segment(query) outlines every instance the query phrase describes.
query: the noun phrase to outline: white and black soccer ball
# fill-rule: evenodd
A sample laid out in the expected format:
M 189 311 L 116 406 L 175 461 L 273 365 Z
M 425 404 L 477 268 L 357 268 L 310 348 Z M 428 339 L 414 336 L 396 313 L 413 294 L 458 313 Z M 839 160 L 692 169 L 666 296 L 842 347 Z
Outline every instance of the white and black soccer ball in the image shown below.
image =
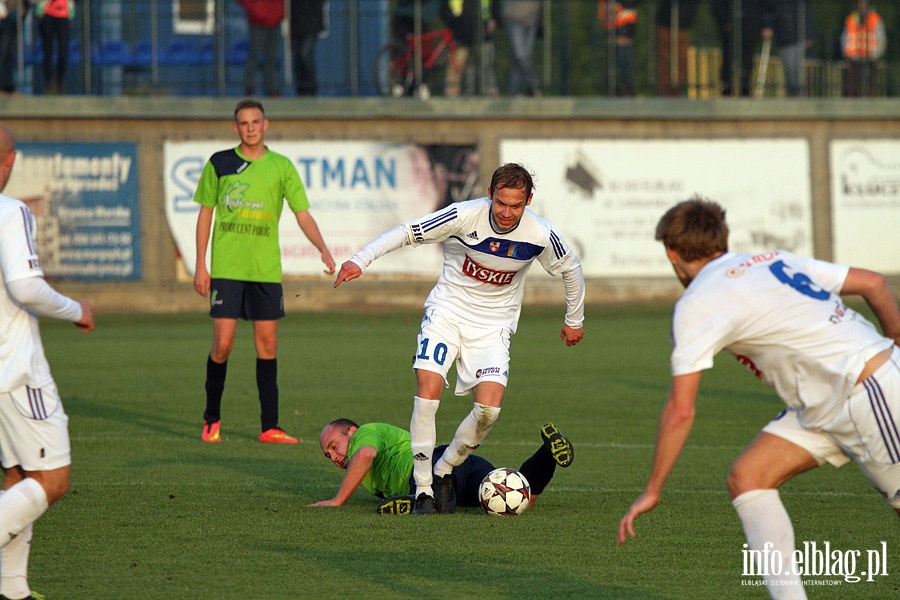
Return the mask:
M 510 468 L 499 468 L 490 472 L 482 481 L 479 487 L 479 497 L 481 505 L 489 515 L 500 516 L 515 516 L 521 514 L 528 508 L 531 496 L 530 486 L 526 478 L 519 472 Z

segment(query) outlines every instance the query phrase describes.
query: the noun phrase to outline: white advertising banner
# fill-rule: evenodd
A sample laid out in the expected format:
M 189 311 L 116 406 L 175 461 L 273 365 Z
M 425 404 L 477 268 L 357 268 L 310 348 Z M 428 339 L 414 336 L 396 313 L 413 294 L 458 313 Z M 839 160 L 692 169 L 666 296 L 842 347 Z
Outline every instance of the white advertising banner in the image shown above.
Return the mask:
M 900 140 L 837 140 L 830 143 L 830 161 L 834 262 L 875 270 L 883 273 L 900 274 L 900 243 L 897 231 L 900 220 Z
M 730 228 L 730 250 L 757 252 L 779 249 L 812 256 L 810 165 L 808 143 L 803 139 L 658 140 L 505 140 L 500 143 L 501 162 L 520 162 L 534 172 L 536 188 L 531 209 L 549 219 L 580 256 L 587 276 L 603 277 L 672 275 L 661 244 L 653 239 L 658 218 L 671 206 L 696 194 L 719 203 L 726 209 Z
M 310 212 L 317 222 L 338 266 L 368 242 L 394 226 L 438 209 L 453 199 L 453 195 L 470 191 L 461 187 L 460 181 L 467 174 L 478 173 L 473 146 L 449 146 L 427 147 L 418 145 L 361 141 L 330 142 L 326 141 L 296 142 L 267 142 L 269 148 L 290 158 L 297 168 L 304 183 L 311 203 Z M 193 197 L 203 166 L 214 152 L 235 146 L 235 142 L 211 141 L 169 142 L 164 145 L 166 216 L 185 267 L 193 274 L 196 259 L 195 234 L 198 207 Z M 279 228 L 282 250 L 283 270 L 286 275 L 318 275 L 323 269 L 319 254 L 300 231 L 293 214 L 286 205 Z M 403 248 L 380 259 L 370 268 L 373 273 L 439 274 L 441 259 L 439 244 L 416 249 Z M 446 156 L 448 165 L 440 162 Z M 467 180 L 473 192 L 477 189 Z

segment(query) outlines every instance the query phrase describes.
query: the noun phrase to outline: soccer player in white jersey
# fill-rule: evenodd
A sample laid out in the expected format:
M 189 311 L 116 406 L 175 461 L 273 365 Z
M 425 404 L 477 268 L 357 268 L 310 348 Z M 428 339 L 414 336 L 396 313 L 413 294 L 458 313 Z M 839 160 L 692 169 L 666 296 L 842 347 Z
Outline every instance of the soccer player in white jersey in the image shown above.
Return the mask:
M 562 276 L 566 298 L 566 313 L 560 336 L 571 347 L 582 341 L 585 291 L 581 262 L 550 224 L 527 208 L 532 201 L 534 184 L 530 172 L 519 164 L 504 164 L 493 173 L 487 197 L 456 203 L 418 219 L 402 224 L 381 235 L 342 265 L 333 286 L 357 278 L 378 257 L 404 246 L 443 242 L 443 272 L 427 299 L 413 366 L 418 380 L 410 427 L 416 487 L 415 514 L 452 513 L 456 507 L 451 471 L 479 446 L 498 417 L 508 378 L 510 337 L 515 332 L 523 300 L 526 271 L 535 260 L 549 273 Z M 455 363 L 457 372 L 456 395 L 465 395 L 473 391 L 474 403 L 471 413 L 463 420 L 445 454 L 430 468 L 436 440 L 435 416 L 450 367 Z M 543 433 L 561 464 L 571 461 L 572 449 L 555 428 Z
M 751 550 L 778 552 L 785 561 L 783 570 L 765 579 L 771 598 L 806 598 L 794 559 L 794 529 L 781 501 L 777 487 L 794 477 L 827 462 L 839 466 L 854 459 L 873 485 L 900 515 L 900 347 L 900 312 L 882 274 L 776 251 L 758 255 L 729 252 L 725 211 L 715 202 L 697 198 L 674 205 L 660 220 L 655 232 L 686 291 L 676 304 L 672 325 L 671 388 L 659 421 L 654 461 L 648 485 L 619 522 L 619 543 L 634 535 L 634 519 L 659 505 L 662 489 L 691 431 L 702 370 L 712 368 L 714 355 L 725 348 L 755 375 L 774 388 L 788 408 L 769 423 L 733 465 L 728 476 L 728 487 Z M 840 295 L 861 295 L 875 315 L 883 333 L 857 312 L 847 307 Z
M 31 211 L 19 200 L 0 194 L 0 267 L 4 284 L 0 293 L 0 440 L 0 465 L 3 477 L 0 499 L 0 599 L 32 598 L 27 577 L 27 570 L 33 523 L 68 490 L 70 470 L 70 446 L 66 415 L 44 354 L 38 324 L 38 315 L 68 320 L 87 333 L 94 329 L 93 310 L 87 302 L 72 300 L 57 293 L 45 282 L 35 248 L 34 234 L 35 222 Z M 6 126 L 0 123 L 0 193 L 6 187 L 15 161 L 14 140 Z

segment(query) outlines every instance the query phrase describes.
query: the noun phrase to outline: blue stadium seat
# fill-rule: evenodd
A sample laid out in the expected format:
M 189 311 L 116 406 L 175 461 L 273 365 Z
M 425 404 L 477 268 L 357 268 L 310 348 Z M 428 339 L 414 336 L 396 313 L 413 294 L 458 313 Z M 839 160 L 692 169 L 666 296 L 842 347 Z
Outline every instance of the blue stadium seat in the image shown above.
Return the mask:
M 76 64 L 80 63 L 81 59 L 81 44 L 80 40 L 72 39 L 74 40 L 70 40 L 68 48 L 68 58 L 67 62 L 69 65 Z
M 159 60 L 160 64 L 171 65 L 198 65 L 203 64 L 199 48 L 194 42 L 186 40 L 173 40 L 168 44 L 160 55 Z
M 202 64 L 212 64 L 214 60 L 215 53 L 212 41 L 207 40 L 201 43 L 199 47 L 199 57 Z
M 92 63 L 99 66 L 118 66 L 126 67 L 134 65 L 134 56 L 131 51 L 126 42 L 119 40 L 94 43 L 92 50 Z
M 226 55 L 225 60 L 227 64 L 237 65 L 241 65 L 245 64 L 247 60 L 249 43 L 245 38 L 230 45 L 226 48 Z
M 153 50 L 153 45 L 151 40 L 139 40 L 134 44 L 133 61 L 133 65 L 139 67 L 149 66 L 152 64 Z

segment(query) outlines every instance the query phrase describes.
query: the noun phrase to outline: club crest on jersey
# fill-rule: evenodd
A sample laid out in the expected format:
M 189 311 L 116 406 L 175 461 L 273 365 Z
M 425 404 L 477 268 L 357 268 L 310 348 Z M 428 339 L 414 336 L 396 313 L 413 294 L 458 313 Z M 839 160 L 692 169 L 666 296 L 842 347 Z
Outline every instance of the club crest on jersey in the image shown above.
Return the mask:
M 489 244 L 489 248 L 491 252 L 495 253 L 499 251 L 500 247 L 500 242 L 496 241 L 491 241 Z
M 463 274 L 475 280 L 480 282 L 498 286 L 505 286 L 511 284 L 517 271 L 505 271 L 492 269 L 485 267 L 474 261 L 470 257 L 466 256 L 462 269 Z

